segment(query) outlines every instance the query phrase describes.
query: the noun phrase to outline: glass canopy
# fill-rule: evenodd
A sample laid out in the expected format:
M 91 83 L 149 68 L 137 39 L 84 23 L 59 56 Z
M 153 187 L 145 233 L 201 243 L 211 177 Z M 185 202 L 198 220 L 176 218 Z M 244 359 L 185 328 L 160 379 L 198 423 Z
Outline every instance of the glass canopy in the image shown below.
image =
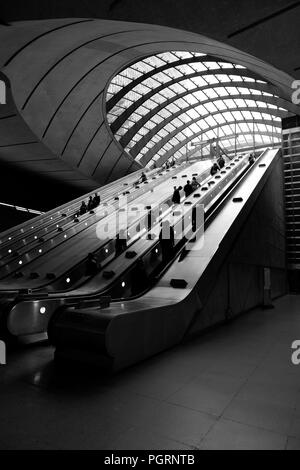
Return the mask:
M 277 144 L 281 138 L 281 119 L 289 114 L 285 100 L 276 95 L 276 88 L 258 75 L 242 66 L 200 53 L 177 51 L 172 51 L 145 58 L 123 70 L 113 78 L 109 85 L 106 98 L 108 123 L 115 137 L 129 154 L 144 166 L 150 166 L 156 161 L 160 164 L 174 157 L 176 159 L 192 155 L 202 148 L 201 152 L 207 152 L 212 139 L 219 139 L 220 145 L 228 151 L 256 146 L 262 147 Z M 189 147 L 189 142 L 193 142 L 194 148 Z

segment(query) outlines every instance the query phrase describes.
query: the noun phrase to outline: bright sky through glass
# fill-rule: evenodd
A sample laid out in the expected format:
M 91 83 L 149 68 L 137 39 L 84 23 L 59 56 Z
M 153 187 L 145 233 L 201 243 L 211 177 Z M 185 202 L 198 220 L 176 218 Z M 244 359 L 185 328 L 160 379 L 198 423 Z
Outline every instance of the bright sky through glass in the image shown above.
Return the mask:
M 222 146 L 228 150 L 253 146 L 253 135 L 257 146 L 266 146 L 279 142 L 281 135 L 281 119 L 289 114 L 283 106 L 284 102 L 273 91 L 272 86 L 260 77 L 242 66 L 220 60 L 204 54 L 180 51 L 172 51 L 145 58 L 120 72 L 110 83 L 107 93 L 107 119 L 113 133 L 124 149 L 145 166 L 158 160 L 162 162 L 173 157 L 177 159 L 186 155 L 187 142 L 203 142 L 216 137 L 222 138 Z M 194 148 L 189 154 L 193 154 L 198 149 Z

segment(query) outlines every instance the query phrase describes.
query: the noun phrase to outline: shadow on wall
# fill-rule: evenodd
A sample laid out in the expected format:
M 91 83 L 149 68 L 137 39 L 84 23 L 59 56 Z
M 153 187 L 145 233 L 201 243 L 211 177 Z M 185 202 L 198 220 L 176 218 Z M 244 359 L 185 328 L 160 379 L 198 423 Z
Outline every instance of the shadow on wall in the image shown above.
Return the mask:
M 10 165 L 4 164 L 0 164 L 0 202 L 26 207 L 44 212 L 85 194 L 86 191 L 77 189 L 66 183 L 60 183 L 54 180 L 51 180 L 40 174 L 34 174 L 23 170 L 21 171 Z
M 35 215 L 31 213 L 32 214 L 25 212 L 19 211 L 13 208 L 11 208 L 0 206 L 0 233 L 10 228 L 18 225 L 31 219 L 35 217 Z

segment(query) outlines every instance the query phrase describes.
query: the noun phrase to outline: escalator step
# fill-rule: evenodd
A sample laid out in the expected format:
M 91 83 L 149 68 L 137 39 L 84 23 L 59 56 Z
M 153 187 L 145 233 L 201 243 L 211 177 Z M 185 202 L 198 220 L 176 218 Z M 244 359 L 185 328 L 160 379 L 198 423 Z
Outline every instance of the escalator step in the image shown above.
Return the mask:
M 127 259 L 131 259 L 135 257 L 136 255 L 137 257 L 137 253 L 134 251 L 127 251 L 125 255 L 125 256 Z
M 172 287 L 177 288 L 186 288 L 188 284 L 188 282 L 186 280 L 182 279 L 171 279 L 170 284 Z
M 46 276 L 47 279 L 52 280 L 56 278 L 56 277 L 55 273 L 47 273 Z
M 233 197 L 233 202 L 242 202 L 243 200 L 243 198 L 241 197 L 235 197 L 234 199 Z
M 39 273 L 35 272 L 31 272 L 33 273 L 30 273 L 29 278 L 32 279 L 37 279 L 39 277 Z
M 147 235 L 147 239 L 150 240 L 154 240 L 156 237 L 157 236 L 153 233 L 151 233 Z
M 115 272 L 111 270 L 112 271 L 104 271 L 103 274 L 103 278 L 107 279 L 111 279 L 115 274 Z
M 19 271 L 17 272 L 15 272 L 14 277 L 16 278 L 20 278 L 24 276 L 23 272 Z

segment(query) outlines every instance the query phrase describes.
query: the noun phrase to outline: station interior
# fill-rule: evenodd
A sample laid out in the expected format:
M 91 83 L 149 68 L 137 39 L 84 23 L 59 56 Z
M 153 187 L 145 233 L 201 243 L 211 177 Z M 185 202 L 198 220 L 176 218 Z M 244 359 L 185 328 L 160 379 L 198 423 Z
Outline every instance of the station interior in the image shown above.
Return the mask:
M 240 0 L 181 1 L 157 0 L 19 1 L 13 0 L 0 6 L 0 450 L 260 450 L 300 450 L 300 2 L 283 0 Z

